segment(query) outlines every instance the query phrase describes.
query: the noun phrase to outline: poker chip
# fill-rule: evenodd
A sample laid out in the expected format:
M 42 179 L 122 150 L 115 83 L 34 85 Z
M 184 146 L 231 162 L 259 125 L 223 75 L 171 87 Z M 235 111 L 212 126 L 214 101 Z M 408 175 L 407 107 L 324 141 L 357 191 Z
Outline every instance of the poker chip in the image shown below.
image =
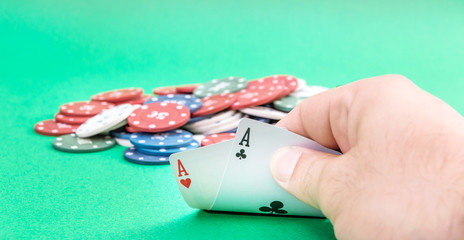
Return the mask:
M 59 136 L 67 134 L 74 133 L 79 126 L 80 125 L 72 125 L 58 122 L 53 119 L 49 119 L 51 120 L 46 120 L 36 123 L 34 127 L 34 131 L 39 134 L 49 136 Z
M 200 143 L 192 139 L 193 140 L 186 145 L 178 147 L 166 148 L 153 149 L 145 148 L 140 148 L 136 146 L 137 151 L 144 154 L 148 155 L 157 156 L 169 156 L 174 153 L 181 152 L 197 148 L 201 146 Z
M 201 142 L 203 138 L 204 140 L 205 136 L 206 135 L 201 134 L 194 134 L 192 138 L 198 142 Z
M 207 124 L 195 125 L 194 124 L 187 126 L 183 127 L 195 133 L 209 134 L 218 133 L 229 131 L 235 128 L 237 128 L 240 121 L 243 115 L 239 112 L 235 112 L 232 116 L 219 120 L 211 122 Z
M 136 127 L 129 126 L 125 126 L 125 130 L 130 133 L 140 132 L 144 132 L 144 130 L 136 128 Z
M 109 136 L 96 136 L 89 138 L 80 138 L 75 134 L 70 134 L 66 135 L 60 136 L 54 140 L 52 144 L 55 149 L 61 151 L 66 152 L 81 153 L 94 152 L 106 150 L 111 148 L 115 145 L 115 141 Z
M 126 128 L 121 128 L 119 129 L 113 130 L 109 132 L 110 136 L 111 136 L 115 138 L 125 139 L 129 140 L 131 135 L 133 134 L 124 130 Z
M 306 99 L 308 98 L 304 97 L 298 97 L 292 96 L 288 96 L 278 100 L 274 101 L 273 103 L 275 108 L 282 111 L 287 112 L 289 112 L 294 108 L 300 103 Z
M 127 120 L 125 120 L 121 122 L 105 131 L 103 131 L 107 133 L 107 135 L 109 135 L 109 132 L 114 130 L 119 129 L 126 126 L 127 124 Z M 133 106 L 135 106 L 134 104 Z
M 201 142 L 201 146 L 206 146 L 225 141 L 235 138 L 235 133 L 220 133 L 218 134 L 212 134 L 205 137 Z
M 305 99 L 326 90 L 325 87 L 306 85 L 306 81 L 290 75 L 272 75 L 248 82 L 245 78 L 234 77 L 215 79 L 203 84 L 192 84 L 176 86 L 157 87 L 152 90 L 157 96 L 143 94 L 143 88 L 120 89 L 99 93 L 91 96 L 91 101 L 72 102 L 61 105 L 54 119 L 39 122 L 34 125 L 34 130 L 39 134 L 58 137 L 53 141 L 53 147 L 59 151 L 70 152 L 93 152 L 108 149 L 117 144 L 129 148 L 124 151 L 124 158 L 129 162 L 146 165 L 169 164 L 169 155 L 176 153 L 233 139 L 242 118 L 249 118 L 269 124 L 274 124 Z
M 232 116 L 220 120 L 214 121 L 206 125 L 205 124 L 196 126 L 194 125 L 185 126 L 186 129 L 191 130 L 196 133 L 207 133 L 207 132 L 212 130 L 212 129 L 221 127 L 222 125 L 226 125 L 232 122 L 234 122 L 238 121 L 242 118 L 243 114 L 239 112 L 235 112 Z M 229 128 L 228 130 L 232 129 L 233 128 Z
M 237 112 L 233 110 L 229 110 L 229 111 L 222 112 L 215 114 L 210 118 L 203 120 L 198 121 L 194 123 L 185 125 L 184 127 L 193 127 L 193 128 L 202 126 L 206 126 L 210 125 L 215 122 L 220 121 L 229 117 L 230 117 L 236 113 Z
M 191 111 L 189 112 L 194 112 L 201 108 L 202 104 L 202 100 L 192 95 L 188 94 L 170 94 L 166 95 L 154 97 L 146 101 L 144 104 L 147 104 L 159 102 L 166 102 L 180 104 L 185 106 Z
M 296 89 L 295 90 L 295 91 L 299 91 L 303 89 L 307 85 L 305 80 L 303 79 L 298 78 L 297 81 L 298 81 L 298 85 Z
M 284 79 L 284 82 L 287 88 L 287 94 L 288 94 L 295 91 L 298 88 L 299 82 L 297 78 L 293 76 L 285 75 L 283 76 L 277 76 Z
M 286 96 L 290 93 L 296 90 L 298 86 L 298 81 L 296 77 L 288 75 L 275 75 L 267 77 L 266 77 L 259 79 L 253 81 L 249 83 L 249 86 L 254 87 L 260 87 L 262 88 L 274 86 L 273 87 L 281 88 L 284 91 L 281 91 L 280 95 L 276 97 L 278 99 Z
M 125 147 L 134 147 L 134 145 L 129 141 L 131 140 L 120 138 L 114 138 L 117 144 Z
M 62 105 L 59 109 L 60 113 L 64 114 L 65 115 L 72 116 L 87 117 L 96 115 L 100 113 L 104 110 L 110 109 L 110 108 L 114 107 L 114 104 L 109 103 L 105 102 L 73 102 Z
M 196 88 L 197 87 L 201 84 L 191 84 L 193 85 L 189 85 L 179 86 L 175 88 L 175 89 L 177 93 L 181 93 L 192 94 Z
M 113 128 L 118 128 L 127 124 L 126 119 L 132 112 L 135 108 L 130 104 L 122 104 L 124 105 L 119 105 L 103 112 L 91 118 L 81 125 L 79 127 L 76 131 L 76 135 L 82 138 L 91 136 L 96 135 L 105 131 L 111 130 Z
M 211 118 L 213 116 L 211 115 L 205 115 L 207 116 L 202 116 L 194 117 L 190 118 L 188 122 L 186 123 L 189 124 L 194 123 L 200 121 Z
M 152 95 L 143 95 L 139 98 L 135 99 L 122 102 L 118 102 L 117 104 L 119 105 L 124 104 L 141 105 L 145 102 L 153 97 Z
M 125 89 L 122 89 L 114 90 L 106 92 L 99 93 L 91 97 L 92 102 L 93 101 L 101 101 L 115 103 L 139 98 L 141 97 L 143 93 L 143 89 L 139 88 L 129 88 Z
M 152 148 L 156 149 L 161 148 L 166 148 L 179 147 L 187 145 L 193 140 L 192 136 L 194 136 L 190 132 L 180 129 L 177 129 L 169 131 L 160 133 L 135 133 L 130 136 L 130 142 L 138 148 Z
M 223 94 L 219 94 L 207 97 L 201 99 L 202 103 L 202 107 L 198 110 L 191 115 L 195 117 L 200 116 L 204 116 L 219 112 L 228 108 L 237 100 L 238 96 L 237 94 L 231 93 L 221 93 Z
M 173 94 L 177 94 L 176 87 L 159 87 L 161 88 L 157 88 L 153 89 L 153 93 L 157 95 L 164 95 Z
M 328 88 L 320 86 L 310 86 L 306 85 L 301 89 L 290 94 L 290 96 L 298 97 L 303 98 L 308 98 L 315 95 L 325 91 L 329 89 Z
M 250 115 L 265 118 L 275 120 L 279 120 L 288 115 L 284 112 L 268 107 L 260 106 L 255 106 L 257 107 L 252 107 L 248 108 L 240 109 L 241 112 Z
M 249 82 L 248 85 L 247 89 L 262 89 L 277 88 L 283 91 L 286 86 L 284 79 L 280 77 L 277 75 L 274 76 L 261 78 Z
M 175 103 L 165 102 L 156 102 L 145 105 L 143 105 L 139 108 L 133 111 L 131 115 L 128 118 L 128 122 L 130 126 L 148 132 L 162 132 L 172 130 L 184 125 L 190 118 L 190 111 L 186 106 Z
M 224 93 L 232 93 L 246 88 L 248 83 L 245 78 L 235 77 L 227 77 L 229 78 L 214 79 L 209 82 L 199 86 L 194 90 L 193 94 L 196 96 L 201 98 Z
M 169 157 L 165 156 L 155 156 L 144 154 L 139 152 L 134 148 L 132 147 L 125 150 L 123 155 L 124 155 L 125 160 L 132 163 L 144 165 L 156 165 L 169 164 Z
M 233 128 L 233 129 L 225 131 L 220 132 L 222 133 L 236 133 L 237 129 L 238 128 Z
M 204 132 L 204 134 L 208 134 L 225 133 L 230 133 L 234 132 L 235 133 L 239 124 L 241 119 L 237 119 L 237 120 L 226 123 L 219 126 L 217 126 L 208 130 Z
M 58 114 L 55 114 L 55 120 L 58 122 L 65 123 L 73 125 L 80 125 L 92 117 L 84 117 L 72 116 L 68 116 L 60 113 L 56 113 Z
M 279 85 L 281 88 L 271 86 L 265 87 L 255 87 L 249 88 L 239 91 L 237 100 L 230 108 L 235 110 L 255 106 L 262 105 L 271 102 L 278 97 L 279 97 L 284 89 Z
M 250 116 L 250 120 L 251 119 L 265 123 L 270 124 L 274 123 L 273 122 L 273 120 L 266 118 L 258 117 L 254 116 Z

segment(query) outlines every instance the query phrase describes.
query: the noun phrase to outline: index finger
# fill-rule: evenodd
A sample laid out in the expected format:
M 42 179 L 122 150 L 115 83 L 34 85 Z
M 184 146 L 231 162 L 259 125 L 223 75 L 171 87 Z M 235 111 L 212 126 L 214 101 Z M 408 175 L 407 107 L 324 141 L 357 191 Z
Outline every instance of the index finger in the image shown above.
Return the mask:
M 298 105 L 276 124 L 276 126 L 283 127 L 293 132 L 311 139 L 328 148 L 336 149 L 340 148 L 344 152 L 350 149 L 347 136 L 347 118 L 348 110 L 352 97 L 352 87 L 348 85 L 343 86 L 328 90 L 311 97 L 305 100 Z

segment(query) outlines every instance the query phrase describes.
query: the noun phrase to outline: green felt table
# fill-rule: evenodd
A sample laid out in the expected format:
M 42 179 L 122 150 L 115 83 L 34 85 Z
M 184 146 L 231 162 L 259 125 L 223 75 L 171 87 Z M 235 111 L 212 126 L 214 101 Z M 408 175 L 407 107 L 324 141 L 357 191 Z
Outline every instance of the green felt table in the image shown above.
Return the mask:
M 118 146 L 103 152 L 83 154 L 70 154 L 53 150 L 51 143 L 54 138 L 35 134 L 32 127 L 37 121 L 53 118 L 60 104 L 87 99 L 97 92 L 126 87 L 140 87 L 149 93 L 154 87 L 204 82 L 214 78 L 235 75 L 251 79 L 274 74 L 292 74 L 306 80 L 308 84 L 333 87 L 359 79 L 391 73 L 404 74 L 424 89 L 441 98 L 462 114 L 464 110 L 463 92 L 464 88 L 464 2 L 459 0 L 430 0 L 350 1 L 337 0 L 321 1 L 278 1 L 274 0 L 200 1 L 113 0 L 85 1 L 32 0 L 28 1 L 2 0 L 0 6 L 0 89 L 2 122 L 0 126 L 0 239 L 20 238 L 197 239 L 333 239 L 332 225 L 325 219 L 298 218 L 210 213 L 189 208 L 182 199 L 169 166 L 141 166 L 126 162 L 122 155 L 125 148 Z

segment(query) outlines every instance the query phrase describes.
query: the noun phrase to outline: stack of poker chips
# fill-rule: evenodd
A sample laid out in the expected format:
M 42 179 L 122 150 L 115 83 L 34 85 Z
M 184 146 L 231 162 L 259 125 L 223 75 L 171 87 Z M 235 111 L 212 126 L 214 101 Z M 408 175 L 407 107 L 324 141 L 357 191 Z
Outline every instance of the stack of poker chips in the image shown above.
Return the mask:
M 235 136 L 235 132 L 239 122 L 243 118 L 250 118 L 272 124 L 281 119 L 302 101 L 328 88 L 317 86 L 307 86 L 305 81 L 289 75 L 276 75 L 249 81 L 239 77 L 231 77 L 219 79 L 215 79 L 203 84 L 154 88 L 153 92 L 156 96 L 144 95 L 142 89 L 138 88 L 119 89 L 101 93 L 92 96 L 90 101 L 68 103 L 61 106 L 54 119 L 42 121 L 36 124 L 34 128 L 37 133 L 50 136 L 58 136 L 53 142 L 53 147 L 59 151 L 74 152 L 92 152 L 106 150 L 117 144 L 128 147 L 124 152 L 124 158 L 129 162 L 148 165 L 168 163 L 169 156 L 174 153 L 212 144 L 231 139 Z

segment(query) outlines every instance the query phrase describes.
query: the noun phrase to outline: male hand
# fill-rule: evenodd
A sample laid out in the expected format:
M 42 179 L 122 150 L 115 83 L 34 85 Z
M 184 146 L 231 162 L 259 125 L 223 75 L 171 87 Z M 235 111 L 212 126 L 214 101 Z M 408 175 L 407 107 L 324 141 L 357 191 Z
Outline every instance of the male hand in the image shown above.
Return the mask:
M 321 93 L 302 102 L 276 125 L 312 139 L 325 146 L 334 149 L 340 149 L 343 155 L 338 156 L 298 147 L 288 147 L 278 150 L 274 155 L 271 166 L 271 171 L 277 183 L 291 194 L 308 204 L 321 210 L 332 222 L 336 237 L 342 239 L 456 239 L 464 237 L 464 118 L 446 103 L 419 88 L 403 76 L 397 75 L 388 75 L 362 80 Z

